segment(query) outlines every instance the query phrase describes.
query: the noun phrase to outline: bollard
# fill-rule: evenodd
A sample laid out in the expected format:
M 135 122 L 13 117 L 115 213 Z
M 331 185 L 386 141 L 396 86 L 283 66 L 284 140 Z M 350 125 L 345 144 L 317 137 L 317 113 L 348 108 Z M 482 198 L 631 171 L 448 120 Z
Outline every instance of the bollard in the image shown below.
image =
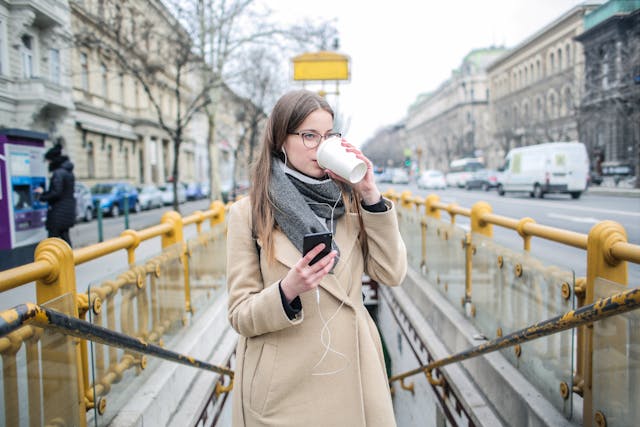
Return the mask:
M 123 204 L 124 212 L 125 230 L 129 230 L 129 194 L 125 192 Z
M 95 203 L 97 226 L 98 224 L 98 242 L 103 242 L 103 214 L 100 200 L 97 200 L 93 203 Z

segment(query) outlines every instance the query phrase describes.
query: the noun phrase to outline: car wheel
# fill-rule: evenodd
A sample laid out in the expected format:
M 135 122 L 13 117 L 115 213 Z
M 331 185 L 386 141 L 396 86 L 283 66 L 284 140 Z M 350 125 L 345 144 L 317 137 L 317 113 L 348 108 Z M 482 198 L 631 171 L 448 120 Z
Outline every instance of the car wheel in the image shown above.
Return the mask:
M 544 193 L 541 186 L 538 184 L 537 183 L 534 187 L 532 195 L 533 195 L 533 197 L 541 199 L 544 197 Z
M 93 218 L 93 210 L 91 207 L 87 207 L 85 210 L 84 216 L 83 220 L 86 222 L 90 222 Z
M 487 191 L 489 191 L 489 185 L 487 183 L 483 183 L 482 186 L 482 190 L 486 192 Z
M 504 188 L 503 188 L 502 184 L 499 184 L 497 188 L 498 193 L 500 196 L 504 196 L 505 194 Z
M 572 199 L 579 199 L 581 195 L 581 192 L 579 191 L 575 192 L 571 192 L 570 194 Z
M 120 209 L 118 205 L 119 204 L 113 204 L 112 208 L 111 209 L 111 216 L 114 217 L 118 217 L 120 214 Z

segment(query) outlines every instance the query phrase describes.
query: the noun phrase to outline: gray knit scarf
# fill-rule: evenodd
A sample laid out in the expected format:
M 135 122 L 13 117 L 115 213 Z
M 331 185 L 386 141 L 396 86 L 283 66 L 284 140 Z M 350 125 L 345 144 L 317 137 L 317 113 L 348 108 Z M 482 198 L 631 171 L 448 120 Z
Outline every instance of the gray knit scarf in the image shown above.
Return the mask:
M 271 199 L 274 205 L 274 217 L 276 222 L 295 247 L 302 251 L 304 234 L 328 231 L 332 226 L 331 222 L 333 210 L 333 223 L 334 230 L 329 230 L 335 235 L 335 221 L 345 213 L 345 209 L 340 188 L 329 178 L 320 180 L 309 177 L 291 169 L 278 158 L 273 158 L 271 166 L 271 180 L 269 190 Z M 334 239 L 332 247 L 340 253 Z M 324 225 L 319 219 L 324 220 Z

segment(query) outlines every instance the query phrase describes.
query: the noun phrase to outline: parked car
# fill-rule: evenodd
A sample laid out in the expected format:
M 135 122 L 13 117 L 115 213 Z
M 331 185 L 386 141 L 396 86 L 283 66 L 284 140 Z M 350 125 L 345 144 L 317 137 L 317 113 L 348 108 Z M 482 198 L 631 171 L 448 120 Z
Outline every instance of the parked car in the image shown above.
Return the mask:
M 387 182 L 391 182 L 392 169 L 387 169 L 375 175 L 375 178 L 376 182 L 384 183 Z
M 445 176 L 442 171 L 436 170 L 426 170 L 422 171 L 417 181 L 418 188 L 429 189 L 446 189 L 446 183 Z
M 128 209 L 132 212 L 140 212 L 141 208 L 138 198 L 138 192 L 134 186 L 125 182 L 114 182 L 110 183 L 101 183 L 94 185 L 91 189 L 94 205 L 98 202 L 102 211 L 111 216 L 116 217 L 125 211 L 125 198 L 128 202 Z
M 158 187 L 162 194 L 162 200 L 164 205 L 172 205 L 174 200 L 173 183 L 169 182 L 162 185 Z M 178 204 L 186 203 L 186 191 L 183 185 L 179 184 L 177 185 L 178 195 Z
M 86 222 L 91 221 L 94 217 L 94 207 L 92 195 L 90 190 L 88 186 L 83 183 L 76 181 L 74 191 L 74 195 L 76 202 L 76 221 L 82 220 Z
M 409 182 L 409 176 L 406 170 L 399 168 L 397 168 L 392 170 L 391 177 L 391 183 L 394 184 L 408 184 Z
M 466 181 L 465 186 L 466 190 L 479 189 L 486 191 L 498 187 L 499 179 L 499 172 L 495 170 L 489 169 L 481 169 L 472 173 L 471 177 Z
M 224 181 L 221 185 L 221 194 L 223 202 L 226 203 L 230 200 L 232 183 L 230 179 Z M 235 182 L 235 196 L 243 195 L 248 193 L 249 186 L 249 182 L 246 180 L 240 180 Z
M 467 158 L 455 159 L 450 163 L 448 172 L 445 177 L 448 186 L 462 188 L 464 188 L 467 180 L 471 177 L 474 172 L 480 169 L 484 169 L 485 167 L 481 158 L 469 157 Z
M 204 198 L 205 196 L 202 185 L 198 182 L 191 182 L 186 184 L 186 200 L 198 200 Z
M 161 207 L 163 206 L 163 202 L 162 193 L 159 189 L 155 184 L 148 184 L 138 188 L 138 196 L 141 208 L 141 209 L 146 210 Z

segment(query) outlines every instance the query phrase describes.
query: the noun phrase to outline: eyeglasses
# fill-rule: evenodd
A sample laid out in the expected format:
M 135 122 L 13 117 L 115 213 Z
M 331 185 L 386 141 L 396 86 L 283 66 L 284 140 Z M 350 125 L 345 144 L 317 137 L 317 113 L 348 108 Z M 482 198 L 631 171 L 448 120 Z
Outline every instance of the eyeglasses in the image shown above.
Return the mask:
M 291 132 L 288 134 L 294 135 L 298 135 L 300 136 L 305 147 L 309 148 L 309 149 L 317 147 L 322 141 L 332 137 L 341 137 L 341 133 L 331 132 L 325 135 L 321 135 L 315 132 L 311 131 L 300 131 L 298 132 Z

